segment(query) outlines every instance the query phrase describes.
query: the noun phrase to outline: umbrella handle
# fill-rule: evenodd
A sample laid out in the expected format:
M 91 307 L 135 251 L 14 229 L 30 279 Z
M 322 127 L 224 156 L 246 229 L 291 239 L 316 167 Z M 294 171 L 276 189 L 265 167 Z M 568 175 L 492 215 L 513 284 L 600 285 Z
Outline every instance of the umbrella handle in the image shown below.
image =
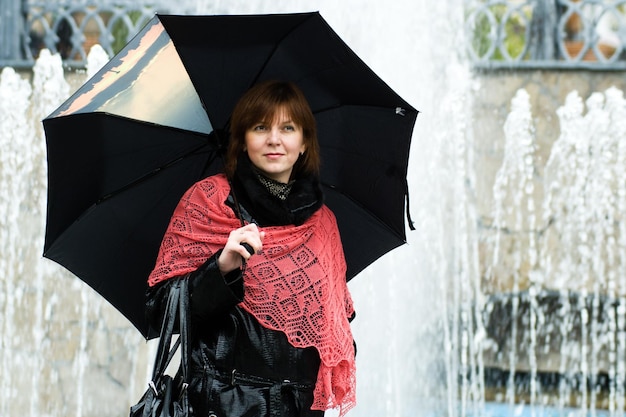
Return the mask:
M 250 255 L 254 255 L 255 254 L 255 250 L 246 242 L 241 242 L 240 245 L 244 247 Z

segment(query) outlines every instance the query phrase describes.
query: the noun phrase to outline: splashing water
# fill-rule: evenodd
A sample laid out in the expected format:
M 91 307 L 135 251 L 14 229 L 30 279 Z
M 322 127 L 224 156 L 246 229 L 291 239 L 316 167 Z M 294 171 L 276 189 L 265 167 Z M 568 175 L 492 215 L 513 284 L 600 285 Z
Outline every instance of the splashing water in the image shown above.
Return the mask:
M 60 57 L 43 50 L 32 71 L 32 82 L 11 68 L 4 68 L 0 77 L 0 185 L 3 191 L 0 195 L 0 242 L 3 248 L 0 258 L 0 363 L 0 416 L 19 415 L 115 415 L 125 408 L 124 399 L 129 403 L 137 398 L 143 387 L 136 387 L 125 380 L 145 380 L 148 367 L 144 358 L 147 347 L 140 335 L 133 329 L 109 306 L 104 306 L 94 292 L 57 265 L 41 258 L 44 238 L 47 182 L 45 141 L 40 121 L 68 97 L 71 88 L 66 80 Z
M 351 416 L 489 416 L 485 370 L 494 364 L 486 352 L 503 362 L 509 373 L 504 397 L 508 414 L 522 414 L 516 373 L 528 372 L 530 414 L 540 415 L 550 391 L 540 378 L 547 365 L 561 376 L 556 391 L 558 412 L 580 415 L 606 407 L 595 391 L 586 389 L 586 381 L 594 385 L 603 372 L 609 377 L 608 411 L 623 412 L 626 365 L 626 247 L 626 184 L 618 180 L 626 175 L 626 109 L 621 91 L 614 89 L 592 95 L 585 104 L 574 91 L 557 112 L 562 128 L 545 169 L 545 187 L 537 187 L 536 141 L 527 91 L 517 91 L 504 127 L 504 158 L 494 184 L 493 240 L 489 262 L 482 265 L 476 221 L 473 140 L 471 136 L 471 74 L 462 60 L 450 52 L 463 42 L 461 31 L 450 29 L 462 26 L 462 2 L 412 2 L 374 5 L 365 12 L 359 12 L 362 3 L 352 0 L 345 2 L 319 2 L 319 11 L 366 62 L 417 108 L 425 110 L 417 122 L 409 173 L 411 213 L 418 232 L 408 233 L 409 244 L 380 259 L 350 284 L 359 313 L 353 329 L 358 343 L 358 403 Z M 118 415 L 144 391 L 153 355 L 132 327 L 80 281 L 41 258 L 45 207 L 45 142 L 38 122 L 68 97 L 71 88 L 59 57 L 43 51 L 33 70 L 32 84 L 7 67 L 0 77 L 0 187 L 0 242 L 3 246 L 1 290 L 0 415 L 69 415 Z M 275 2 L 262 7 L 241 1 L 202 3 L 207 13 L 290 12 L 308 10 L 303 2 Z M 109 57 L 96 46 L 89 54 L 87 74 L 74 74 L 73 83 L 81 83 L 95 74 Z M 493 338 L 492 325 L 505 304 L 512 325 L 505 337 Z M 437 39 L 438 47 L 413 41 L 405 34 L 417 27 L 426 32 L 420 38 Z M 556 364 L 546 361 L 546 350 L 560 352 Z M 383 41 L 375 43 L 370 33 L 382 34 Z M 571 412 L 572 396 L 578 408 Z M 482 282 L 484 267 L 488 283 Z
M 3 255 L 0 259 L 0 269 L 5 276 L 1 283 L 0 297 L 1 315 L 1 369 L 7 370 L 18 355 L 24 354 L 17 348 L 24 341 L 16 337 L 16 317 L 24 295 L 23 287 L 15 282 L 15 277 L 21 275 L 26 266 L 12 260 L 24 258 L 24 248 L 17 245 L 9 245 L 4 243 L 14 242 L 21 238 L 21 203 L 27 199 L 29 191 L 28 179 L 32 170 L 29 143 L 22 139 L 32 137 L 27 120 L 31 90 L 30 83 L 24 79 L 11 68 L 4 68 L 0 76 L 0 114 L 4 115 L 0 120 L 0 150 L 0 187 L 3 191 L 0 195 L 0 242 L 3 242 Z M 19 394 L 15 391 L 12 373 L 4 373 L 0 383 L 0 391 L 3 397 L 15 397 Z M 0 415 L 8 415 L 8 405 L 4 402 L 0 404 Z
M 409 244 L 383 257 L 350 284 L 359 314 L 353 328 L 358 344 L 358 403 L 351 416 L 487 416 L 485 371 L 499 359 L 509 373 L 504 396 L 508 415 L 523 413 L 516 374 L 527 371 L 530 414 L 540 415 L 552 388 L 541 382 L 546 367 L 562 376 L 556 387 L 556 407 L 562 414 L 583 415 L 605 406 L 595 391 L 585 389 L 605 371 L 609 379 L 608 411 L 623 412 L 626 365 L 626 246 L 626 183 L 626 142 L 626 110 L 622 93 L 614 88 L 591 96 L 586 103 L 573 91 L 557 113 L 562 128 L 546 166 L 543 190 L 537 184 L 536 142 L 528 93 L 520 89 L 511 102 L 511 111 L 504 125 L 504 158 L 494 184 L 493 238 L 487 263 L 481 256 L 476 220 L 473 141 L 470 116 L 472 80 L 466 64 L 452 52 L 462 43 L 462 1 L 430 2 L 423 0 L 368 5 L 367 12 L 357 0 L 337 1 L 320 1 L 316 8 L 365 61 L 423 114 L 417 119 L 409 176 L 411 212 L 417 231 L 408 234 Z M 11 69 L 5 69 L 0 77 L 0 183 L 4 191 L 0 198 L 0 243 L 3 247 L 1 290 L 0 415 L 16 415 L 15 410 L 29 410 L 31 415 L 115 415 L 137 399 L 149 374 L 152 356 L 135 330 L 78 280 L 40 258 L 45 208 L 45 148 L 39 121 L 66 99 L 72 89 L 58 57 L 43 51 L 34 68 L 32 85 Z M 260 13 L 309 11 L 304 1 L 277 1 L 260 6 L 247 1 L 200 1 L 198 13 Z M 95 46 L 89 54 L 87 74 L 74 74 L 73 83 L 86 81 L 109 59 Z M 505 305 L 511 326 L 507 333 L 494 338 L 493 327 Z M 557 362 L 548 362 L 546 351 L 559 352 Z M 436 49 L 428 42 L 414 42 L 414 38 L 436 40 Z M 26 398 L 20 392 L 39 393 Z M 578 408 L 571 412 L 572 396 Z M 107 345 L 98 351 L 93 345 Z
M 108 62 L 110 58 L 107 53 L 101 45 L 97 44 L 92 46 L 87 57 L 87 69 L 86 74 L 88 79 L 92 77 Z
M 520 387 L 516 379 L 517 374 L 528 374 L 527 391 L 531 415 L 538 415 L 550 407 L 556 407 L 555 413 L 573 415 L 599 415 L 605 408 L 611 416 L 624 411 L 624 396 L 626 340 L 625 334 L 626 314 L 624 295 L 626 291 L 626 240 L 623 214 L 626 207 L 626 185 L 623 180 L 626 168 L 626 102 L 621 91 L 612 87 L 603 93 L 593 93 L 585 103 L 575 91 L 568 94 L 564 105 L 557 110 L 562 132 L 554 143 L 545 168 L 543 194 L 535 188 L 536 165 L 534 132 L 528 94 L 523 90 L 518 91 L 511 104 L 511 110 L 504 127 L 506 151 L 494 185 L 494 226 L 497 230 L 493 245 L 493 257 L 487 276 L 498 283 L 508 280 L 511 293 L 492 296 L 485 307 L 486 321 L 496 359 L 507 351 L 508 376 L 506 397 L 510 413 L 518 413 Z M 557 382 L 541 379 L 541 375 L 558 374 Z M 510 328 L 501 327 L 505 319 L 509 320 Z
M 541 285 L 541 280 L 536 268 L 537 259 L 536 224 L 536 216 L 533 196 L 535 167 L 533 157 L 536 146 L 528 93 L 522 89 L 517 92 L 511 103 L 511 111 L 504 124 L 505 145 L 503 162 L 496 175 L 493 191 L 494 199 L 494 226 L 496 230 L 496 238 L 492 265 L 488 273 L 489 279 L 511 280 L 511 317 L 518 317 L 520 313 L 518 295 L 522 284 L 522 276 L 525 271 L 529 281 L 529 311 L 530 328 L 528 344 L 519 348 L 525 348 L 531 373 L 530 378 L 530 405 L 536 404 L 538 392 L 536 376 L 536 358 L 534 354 L 537 342 L 536 337 L 536 326 L 538 318 L 537 293 Z M 516 402 L 514 373 L 518 366 L 518 343 L 511 343 L 508 357 L 509 377 L 507 383 L 506 399 L 512 411 Z M 509 236 L 507 252 L 513 256 L 503 257 L 501 243 L 504 232 Z M 516 341 L 518 337 L 517 319 L 511 322 L 511 340 Z M 523 251 L 523 242 L 528 249 Z
M 626 207 L 626 187 L 623 182 L 626 161 L 624 151 L 626 102 L 621 91 L 611 88 L 602 93 L 593 93 L 586 102 L 587 114 L 583 115 L 583 102 L 575 91 L 569 94 L 563 107 L 558 110 L 562 133 L 556 142 L 546 168 L 547 188 L 544 217 L 550 224 L 546 234 L 546 241 L 544 265 L 549 286 L 560 289 L 563 297 L 575 295 L 577 299 L 575 309 L 563 311 L 566 330 L 562 332 L 564 336 L 572 329 L 580 332 L 579 339 L 564 337 L 562 344 L 563 355 L 560 369 L 572 379 L 579 378 L 596 387 L 598 375 L 606 373 L 609 379 L 608 411 L 624 410 L 624 308 L 626 252 L 622 209 Z M 595 390 L 587 391 L 584 385 L 578 393 L 583 411 L 588 404 L 593 413 L 599 401 Z M 561 397 L 569 395 L 569 389 L 561 386 Z

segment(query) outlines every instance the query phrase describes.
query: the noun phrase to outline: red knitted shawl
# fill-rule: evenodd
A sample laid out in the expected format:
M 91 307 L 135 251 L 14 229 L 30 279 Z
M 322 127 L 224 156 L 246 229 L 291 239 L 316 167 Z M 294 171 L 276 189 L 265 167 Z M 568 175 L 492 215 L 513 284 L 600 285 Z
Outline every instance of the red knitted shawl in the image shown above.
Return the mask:
M 348 319 L 353 313 L 353 305 L 345 280 L 346 267 L 343 250 L 334 214 L 328 207 L 322 206 L 301 226 L 275 226 L 263 228 L 265 235 L 262 251 L 250 258 L 244 273 L 245 296 L 240 306 L 253 315 L 264 327 L 284 332 L 292 346 L 303 348 L 314 346 L 320 354 L 321 362 L 314 393 L 313 409 L 322 410 L 339 407 L 341 416 L 355 405 L 355 361 L 352 335 Z M 190 188 L 181 199 L 163 239 L 155 267 L 148 279 L 150 287 L 169 278 L 183 275 L 196 269 L 213 254 L 224 246 L 231 230 L 240 227 L 240 221 L 225 203 L 230 190 L 226 177 L 220 174 L 200 181 Z

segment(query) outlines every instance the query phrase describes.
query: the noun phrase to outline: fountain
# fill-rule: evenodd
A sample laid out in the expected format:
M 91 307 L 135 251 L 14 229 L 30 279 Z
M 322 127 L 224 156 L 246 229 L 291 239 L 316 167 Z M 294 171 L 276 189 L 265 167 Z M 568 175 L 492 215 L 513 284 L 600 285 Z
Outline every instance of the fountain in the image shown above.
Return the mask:
M 316 7 L 346 42 L 409 102 L 422 111 L 416 126 L 409 171 L 411 212 L 417 231 L 408 233 L 408 244 L 383 257 L 350 283 L 358 314 L 353 326 L 358 345 L 358 403 L 350 416 L 465 416 L 622 414 L 625 409 L 626 355 L 626 224 L 621 218 L 626 209 L 626 185 L 615 179 L 624 178 L 626 167 L 626 107 L 621 91 L 614 88 L 590 95 L 586 103 L 572 91 L 557 112 L 561 127 L 544 164 L 537 155 L 541 145 L 533 119 L 532 94 L 522 88 L 515 94 L 502 129 L 502 155 L 492 183 L 488 184 L 493 209 L 486 220 L 479 213 L 481 197 L 474 192 L 491 179 L 479 176 L 477 168 L 486 159 L 473 132 L 472 110 L 480 87 L 457 52 L 463 43 L 463 1 L 428 2 L 424 0 L 367 4 L 354 0 L 341 1 L 318 1 Z M 0 243 L 4 249 L 0 258 L 0 415 L 61 415 L 92 416 L 119 415 L 144 392 L 154 351 L 124 318 L 83 283 L 42 257 L 46 181 L 44 140 L 40 121 L 108 59 L 101 49 L 92 48 L 86 73 L 64 73 L 59 57 L 42 51 L 31 77 L 6 67 L 0 76 Z M 197 1 L 198 13 L 269 13 L 311 11 L 305 1 L 279 1 L 261 4 L 233 1 Z
M 535 157 L 536 144 L 528 93 L 520 89 L 512 101 L 511 111 L 504 126 L 506 140 L 504 158 L 493 188 L 495 205 L 493 226 L 496 230 L 492 260 L 487 269 L 487 279 L 509 283 L 510 292 L 491 295 L 483 308 L 488 338 L 485 369 L 487 382 L 494 386 L 500 384 L 499 398 L 508 404 L 510 413 L 526 402 L 530 414 L 547 413 L 577 415 L 613 415 L 624 411 L 625 352 L 624 333 L 624 267 L 626 250 L 621 210 L 626 206 L 626 191 L 622 182 L 625 167 L 624 150 L 626 100 L 620 90 L 613 88 L 591 94 L 585 105 L 576 91 L 569 93 L 563 106 L 557 110 L 561 132 L 552 147 L 544 172 L 543 190 L 535 190 L 538 162 Z

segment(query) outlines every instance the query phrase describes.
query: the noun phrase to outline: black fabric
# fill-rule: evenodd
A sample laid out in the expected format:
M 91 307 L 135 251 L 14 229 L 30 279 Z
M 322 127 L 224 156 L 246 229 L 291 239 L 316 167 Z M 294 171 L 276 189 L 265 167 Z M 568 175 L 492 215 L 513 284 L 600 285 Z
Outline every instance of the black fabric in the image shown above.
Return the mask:
M 231 271 L 225 278 L 219 271 L 216 261 L 222 251 L 218 251 L 195 271 L 189 274 L 190 312 L 194 321 L 210 320 L 225 313 L 237 304 L 243 300 L 243 281 L 240 270 Z M 171 284 L 177 280 L 173 279 L 162 282 L 153 287 L 148 288 L 146 300 L 146 317 L 152 328 L 160 328 L 166 310 Z
M 319 180 L 313 175 L 299 177 L 295 179 L 290 192 L 286 200 L 282 200 L 268 192 L 266 188 L 259 180 L 251 165 L 248 155 L 244 153 L 238 158 L 237 169 L 232 184 L 238 201 L 256 222 L 265 226 L 288 225 L 301 225 L 316 211 L 323 205 L 323 194 L 319 184 Z

